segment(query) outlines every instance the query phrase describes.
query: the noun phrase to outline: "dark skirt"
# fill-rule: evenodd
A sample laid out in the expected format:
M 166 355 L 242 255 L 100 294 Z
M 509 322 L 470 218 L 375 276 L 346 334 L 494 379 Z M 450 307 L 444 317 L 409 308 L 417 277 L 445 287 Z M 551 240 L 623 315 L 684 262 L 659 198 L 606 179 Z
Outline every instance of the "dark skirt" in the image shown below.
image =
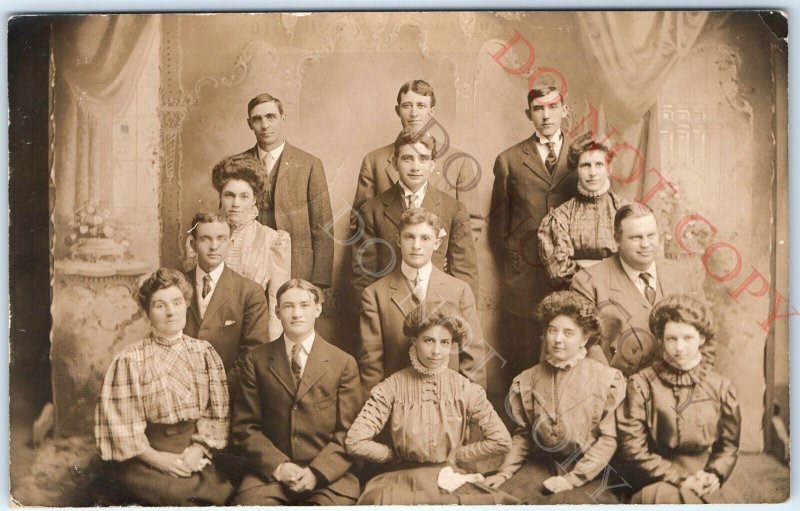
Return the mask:
M 554 494 L 550 493 L 543 485 L 544 481 L 553 476 L 564 474 L 557 471 L 554 463 L 528 459 L 522 467 L 507 481 L 500 488 L 517 498 L 524 504 L 617 504 L 621 502 L 612 488 L 619 483 L 619 477 L 613 470 L 609 470 L 607 480 L 603 481 L 604 473 L 599 474 L 596 478 L 580 487 Z
M 182 506 L 225 505 L 233 492 L 233 486 L 215 463 L 207 466 L 201 471 L 193 473 L 190 477 L 176 477 L 154 469 L 137 458 L 119 463 L 115 463 L 109 478 L 111 483 L 116 483 L 126 496 L 135 503 L 158 506 Z M 145 432 L 153 449 L 179 454 L 191 444 L 191 437 L 196 431 L 196 421 L 187 421 L 171 425 L 149 424 Z
M 658 481 L 644 486 L 631 497 L 631 503 L 638 504 L 692 504 L 715 503 L 729 503 L 734 501 L 726 497 L 725 489 L 723 488 L 711 494 L 700 497 L 691 490 L 682 489 L 677 486 L 662 481 Z M 705 468 L 709 456 L 708 452 L 695 455 L 678 455 L 668 458 L 683 477 L 687 477 Z
M 518 500 L 503 491 L 489 487 L 483 484 L 466 483 L 451 494 L 439 487 L 437 482 L 439 473 L 448 463 L 423 465 L 386 472 L 370 479 L 358 501 L 358 505 L 420 505 L 455 504 L 474 505 L 519 504 Z

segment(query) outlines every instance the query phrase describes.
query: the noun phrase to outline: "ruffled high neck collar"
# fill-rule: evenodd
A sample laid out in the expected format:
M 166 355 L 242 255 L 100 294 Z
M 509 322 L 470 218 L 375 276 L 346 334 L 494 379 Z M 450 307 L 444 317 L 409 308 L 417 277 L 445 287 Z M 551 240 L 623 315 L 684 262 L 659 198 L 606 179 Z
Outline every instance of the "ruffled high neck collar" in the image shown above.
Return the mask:
M 150 336 L 153 341 L 159 344 L 167 346 L 171 346 L 175 344 L 181 340 L 183 336 L 183 332 L 170 336 L 164 336 L 160 334 L 155 331 L 152 331 Z
M 546 358 L 547 363 L 556 369 L 565 370 L 573 367 L 586 357 L 587 351 L 585 347 L 582 347 L 574 357 L 568 360 L 559 360 L 552 356 L 548 354 Z
M 610 189 L 610 180 L 606 180 L 605 185 L 600 189 L 596 191 L 590 191 L 583 187 L 579 181 L 577 187 L 578 192 L 578 196 L 581 200 L 590 202 L 598 200 L 607 194 Z
M 665 359 L 662 355 L 652 366 L 659 378 L 666 383 L 673 386 L 692 386 L 701 383 L 713 364 L 707 358 L 701 355 L 699 362 L 691 368 L 685 369 L 672 364 Z
M 416 350 L 416 346 L 412 343 L 412 344 L 409 350 L 409 355 L 411 362 L 412 367 L 421 375 L 425 377 L 432 377 L 442 373 L 443 372 L 448 369 L 448 364 L 443 364 L 439 369 L 431 369 L 427 367 L 419 361 Z
M 238 231 L 250 225 L 258 216 L 259 212 L 258 208 L 254 205 L 250 210 L 237 212 L 230 212 L 225 215 L 230 223 L 234 226 L 234 230 Z

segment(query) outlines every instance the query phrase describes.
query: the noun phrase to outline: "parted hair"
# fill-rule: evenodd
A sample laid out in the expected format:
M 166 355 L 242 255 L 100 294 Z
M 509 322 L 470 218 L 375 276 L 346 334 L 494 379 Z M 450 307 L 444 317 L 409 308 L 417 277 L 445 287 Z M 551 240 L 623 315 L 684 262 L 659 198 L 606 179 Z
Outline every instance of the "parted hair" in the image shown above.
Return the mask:
M 647 205 L 637 202 L 633 202 L 624 205 L 617 210 L 614 219 L 614 234 L 615 240 L 619 241 L 621 237 L 621 225 L 622 221 L 628 218 L 634 218 L 643 217 L 651 215 L 655 216 L 653 210 Z
M 284 116 L 284 111 L 283 106 L 280 100 L 267 93 L 261 93 L 254 97 L 248 102 L 247 109 L 248 118 L 250 117 L 250 113 L 255 106 L 262 103 L 273 102 L 275 103 L 277 107 L 280 114 Z
M 137 293 L 137 301 L 142 310 L 146 313 L 149 312 L 151 300 L 154 293 L 160 290 L 176 286 L 180 289 L 187 304 L 192 302 L 194 289 L 184 274 L 180 271 L 176 269 L 166 267 L 162 267 L 157 270 L 144 281 L 140 286 Z
M 431 107 L 434 107 L 436 102 L 433 87 L 425 81 L 420 79 L 409 81 L 401 86 L 397 95 L 397 104 L 400 105 L 402 95 L 410 91 L 423 96 L 427 96 L 431 98 Z
M 659 340 L 663 340 L 664 331 L 667 322 L 685 323 L 696 328 L 699 334 L 703 336 L 707 342 L 714 338 L 716 328 L 710 310 L 703 302 L 691 296 L 685 295 L 669 295 L 656 304 L 649 317 L 649 327 L 652 334 Z
M 600 339 L 600 324 L 596 307 L 591 301 L 574 291 L 556 291 L 545 297 L 538 306 L 536 312 L 536 317 L 544 331 L 551 321 L 558 316 L 566 316 L 571 318 L 582 330 L 584 334 L 588 337 L 587 346 L 595 344 Z
M 468 322 L 458 312 L 453 306 L 446 302 L 425 302 L 412 310 L 406 315 L 403 326 L 403 334 L 410 338 L 415 338 L 431 326 L 438 325 L 447 328 L 455 342 L 462 346 L 467 344 L 472 340 L 473 332 Z
M 259 171 L 259 164 L 257 160 L 251 157 L 229 156 L 217 163 L 212 170 L 212 184 L 217 191 L 221 196 L 224 186 L 231 180 L 236 179 L 246 181 L 251 187 L 255 197 L 261 197 L 264 193 L 264 182 Z
M 435 160 L 437 156 L 437 140 L 431 135 L 423 133 L 416 133 L 408 127 L 399 134 L 394 143 L 393 150 L 393 156 L 396 160 L 400 150 L 404 146 L 420 143 L 431 151 L 431 158 Z
M 291 289 L 298 288 L 309 292 L 314 298 L 316 304 L 323 304 L 323 295 L 319 288 L 313 284 L 303 279 L 298 279 L 290 279 L 280 286 L 276 293 L 276 303 L 279 308 L 280 304 L 281 296 Z
M 572 171 L 577 170 L 580 156 L 587 152 L 594 151 L 602 151 L 606 153 L 606 160 L 609 165 L 614 156 L 614 154 L 608 146 L 597 141 L 592 137 L 591 132 L 587 132 L 573 140 L 568 149 L 567 160 L 568 169 Z
M 191 223 L 191 227 L 187 234 L 193 235 L 199 223 L 224 223 L 228 225 L 231 233 L 234 231 L 234 227 L 226 217 L 216 212 L 198 212 L 194 214 Z
M 398 227 L 398 233 L 401 234 L 405 227 L 422 223 L 426 223 L 431 226 L 438 237 L 442 227 L 441 219 L 434 213 L 423 208 L 409 208 L 401 215 Z

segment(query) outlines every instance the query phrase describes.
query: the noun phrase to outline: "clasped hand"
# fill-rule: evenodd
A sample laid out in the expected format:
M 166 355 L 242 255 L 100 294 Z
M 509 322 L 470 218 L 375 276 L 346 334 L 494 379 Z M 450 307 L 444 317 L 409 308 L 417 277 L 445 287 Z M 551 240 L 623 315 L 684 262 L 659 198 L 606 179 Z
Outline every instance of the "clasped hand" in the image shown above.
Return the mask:
M 286 486 L 292 493 L 302 493 L 311 491 L 315 489 L 317 485 L 317 478 L 313 471 L 308 467 L 303 468 L 291 462 L 284 462 L 278 466 L 273 475 L 278 481 Z
M 719 490 L 721 484 L 717 475 L 713 473 L 700 470 L 685 479 L 680 486 L 682 488 L 687 488 L 692 490 L 700 497 L 707 495 Z
M 163 451 L 159 451 L 150 447 L 139 457 L 147 464 L 158 470 L 174 477 L 190 477 L 193 472 L 198 472 L 211 462 L 205 456 L 205 450 L 200 444 L 191 444 L 180 454 Z

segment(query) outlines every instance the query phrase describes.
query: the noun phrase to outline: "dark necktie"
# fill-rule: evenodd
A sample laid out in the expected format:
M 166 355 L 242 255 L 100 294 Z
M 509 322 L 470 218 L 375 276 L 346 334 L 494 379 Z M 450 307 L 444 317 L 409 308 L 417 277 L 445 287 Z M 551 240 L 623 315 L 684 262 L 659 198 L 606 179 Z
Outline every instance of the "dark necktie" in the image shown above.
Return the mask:
M 554 143 L 548 140 L 546 143 L 549 152 L 545 160 L 545 165 L 549 173 L 552 175 L 555 169 L 557 162 L 557 156 L 554 150 Z
M 210 292 L 211 290 L 210 282 L 211 284 L 211 279 L 209 275 L 205 275 L 203 278 L 202 298 L 205 299 Z
M 291 359 L 291 367 L 296 383 L 299 384 L 301 377 L 301 372 L 302 370 L 300 358 L 300 351 L 302 348 L 300 344 L 296 343 L 292 346 Z
M 639 273 L 639 277 L 644 283 L 644 293 L 646 298 L 651 305 L 654 305 L 656 298 L 656 292 L 653 286 L 650 285 L 650 274 L 646 272 Z

